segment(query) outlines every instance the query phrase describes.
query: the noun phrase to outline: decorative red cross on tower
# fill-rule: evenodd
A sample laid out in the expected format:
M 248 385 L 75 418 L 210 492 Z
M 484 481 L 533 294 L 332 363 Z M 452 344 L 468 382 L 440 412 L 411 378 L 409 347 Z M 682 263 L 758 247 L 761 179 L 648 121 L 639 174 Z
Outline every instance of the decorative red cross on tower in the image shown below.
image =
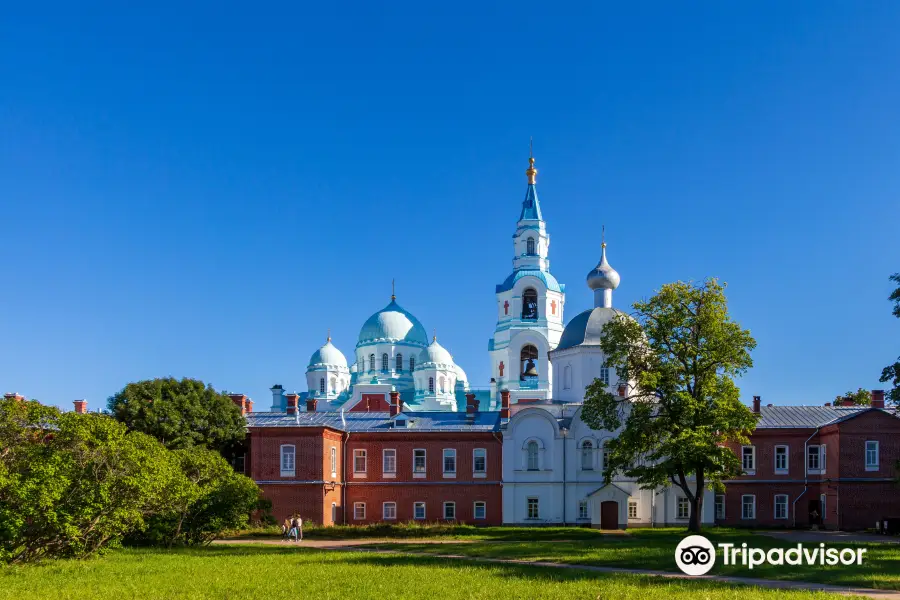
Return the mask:
M 554 300 L 552 301 L 551 302 L 552 314 L 556 315 L 556 301 Z
M 506 315 L 508 315 L 509 302 L 507 301 L 505 301 L 503 307 L 504 305 L 504 310 Z
M 501 361 L 499 364 L 499 375 L 502 377 L 504 374 L 504 369 L 505 367 L 504 362 Z

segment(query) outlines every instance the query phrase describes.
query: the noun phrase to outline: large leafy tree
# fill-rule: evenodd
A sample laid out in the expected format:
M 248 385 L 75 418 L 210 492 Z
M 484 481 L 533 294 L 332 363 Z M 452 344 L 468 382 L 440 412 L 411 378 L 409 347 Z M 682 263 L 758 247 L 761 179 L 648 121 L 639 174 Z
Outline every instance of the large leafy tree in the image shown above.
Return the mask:
M 893 387 L 888 393 L 888 399 L 896 405 L 900 406 L 900 356 L 895 363 L 884 368 L 880 380 L 882 382 L 888 382 L 892 383 Z M 895 317 L 900 318 L 900 273 L 896 273 L 890 276 L 890 280 L 899 285 L 889 296 L 889 301 L 894 303 L 892 313 Z
M 131 383 L 108 400 L 108 407 L 114 417 L 132 430 L 144 432 L 154 437 L 171 449 L 181 449 L 200 446 L 227 453 L 243 440 L 245 423 L 240 411 L 227 395 L 220 393 L 198 380 L 190 379 L 159 378 Z
M 871 405 L 871 392 L 863 388 L 858 388 L 857 392 L 848 391 L 842 396 L 837 396 L 835 399 L 835 406 L 840 405 L 845 398 L 852 400 L 855 405 Z
M 600 343 L 608 364 L 615 367 L 620 380 L 629 382 L 622 395 L 609 393 L 598 379 L 587 388 L 582 414 L 585 422 L 593 428 L 620 432 L 608 443 L 605 476 L 608 483 L 617 472 L 636 479 L 643 488 L 674 485 L 683 491 L 691 506 L 689 530 L 700 531 L 704 489 L 723 485 L 723 481 L 742 473 L 739 459 L 727 445 L 746 443 L 758 417 L 739 400 L 739 390 L 733 380 L 752 366 L 750 351 L 757 346 L 749 331 L 741 328 L 728 314 L 724 285 L 712 278 L 698 285 L 680 282 L 664 285 L 654 297 L 634 304 L 634 318 L 620 314 L 604 327 Z

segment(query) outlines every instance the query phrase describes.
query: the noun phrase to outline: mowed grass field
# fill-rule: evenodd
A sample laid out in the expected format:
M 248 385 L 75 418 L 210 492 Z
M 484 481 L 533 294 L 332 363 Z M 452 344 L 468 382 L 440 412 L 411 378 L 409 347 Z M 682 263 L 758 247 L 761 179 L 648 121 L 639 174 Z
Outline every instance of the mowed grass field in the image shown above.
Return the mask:
M 377 543 L 377 549 L 430 554 L 448 554 L 475 557 L 498 558 L 679 572 L 674 560 L 674 548 L 688 534 L 682 529 L 637 529 L 625 535 L 606 535 L 587 529 L 521 530 L 499 528 L 467 536 L 449 536 L 447 540 L 468 540 L 469 543 L 437 544 L 398 540 Z M 862 566 L 777 566 L 763 565 L 750 570 L 744 566 L 724 566 L 719 552 L 716 564 L 710 574 L 823 583 L 840 586 L 900 590 L 900 543 L 860 544 L 837 542 L 826 547 L 858 547 L 867 549 Z M 708 529 L 702 533 L 714 543 L 731 543 L 739 547 L 745 542 L 750 546 L 766 549 L 793 547 L 797 543 L 734 529 Z M 818 544 L 805 543 L 806 548 L 816 548 Z
M 317 550 L 278 546 L 246 545 L 174 550 L 124 549 L 87 561 L 58 561 L 19 567 L 0 567 L 0 600 L 90 599 L 95 600 L 218 599 L 259 599 L 270 600 L 306 598 L 327 599 L 424 599 L 434 600 L 514 598 L 575 600 L 580 599 L 701 600 L 824 599 L 836 596 L 803 591 L 770 590 L 692 580 L 672 580 L 620 574 L 598 574 L 569 570 L 486 564 L 390 554 Z

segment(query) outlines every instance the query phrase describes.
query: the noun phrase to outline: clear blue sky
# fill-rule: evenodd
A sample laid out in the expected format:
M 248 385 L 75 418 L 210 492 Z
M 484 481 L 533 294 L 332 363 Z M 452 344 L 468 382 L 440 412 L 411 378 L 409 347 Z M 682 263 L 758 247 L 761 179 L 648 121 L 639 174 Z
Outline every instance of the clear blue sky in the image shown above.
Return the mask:
M 398 299 L 448 346 L 475 386 L 488 384 L 487 344 L 495 322 L 494 287 L 511 271 L 511 238 L 525 188 L 529 136 L 534 136 L 540 198 L 550 233 L 552 270 L 568 286 L 567 319 L 592 304 L 583 277 L 598 259 L 600 225 L 606 224 L 610 260 L 623 278 L 613 302 L 623 308 L 669 281 L 717 276 L 727 281 L 731 311 L 759 340 L 752 371 L 740 382 L 746 402 L 755 393 L 776 404 L 819 404 L 852 387 L 877 387 L 880 370 L 900 353 L 900 321 L 890 316 L 888 274 L 900 270 L 896 225 L 900 220 L 900 2 L 797 2 L 589 4 L 560 11 L 554 3 L 342 3 L 325 13 L 322 4 L 187 3 L 162 0 L 138 11 L 117 4 L 26 3 L 7 8 L 0 24 L 0 219 L 5 239 L 0 266 L 0 388 L 67 407 L 82 397 L 95 409 L 129 381 L 167 375 L 197 377 L 221 389 L 245 392 L 266 408 L 272 383 L 303 391 L 307 360 L 331 328 L 335 344 L 350 356 L 363 321 L 389 301 L 391 277 L 397 277 Z

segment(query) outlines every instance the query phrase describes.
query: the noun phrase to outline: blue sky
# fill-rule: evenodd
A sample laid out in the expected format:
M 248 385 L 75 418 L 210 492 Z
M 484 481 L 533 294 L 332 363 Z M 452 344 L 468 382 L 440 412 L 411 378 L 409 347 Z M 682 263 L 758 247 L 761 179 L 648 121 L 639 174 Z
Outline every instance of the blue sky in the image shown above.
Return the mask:
M 350 356 L 363 321 L 389 301 L 391 278 L 396 278 L 398 301 L 438 335 L 478 387 L 490 377 L 486 346 L 495 322 L 494 288 L 511 270 L 513 230 L 525 188 L 529 136 L 534 136 L 540 198 L 551 237 L 551 271 L 568 286 L 567 320 L 592 304 L 583 277 L 598 259 L 600 224 L 606 224 L 610 261 L 623 278 L 614 303 L 623 308 L 667 282 L 717 276 L 725 280 L 733 316 L 758 339 L 754 368 L 740 382 L 745 401 L 757 394 L 776 404 L 819 404 L 850 388 L 878 386 L 879 371 L 900 353 L 900 321 L 890 316 L 888 274 L 900 270 L 896 241 L 900 210 L 900 4 L 893 2 L 593 3 L 561 9 L 551 3 L 342 3 L 326 13 L 322 5 L 162 2 L 140 9 L 113 4 L 19 4 L 0 23 L 0 222 L 6 236 L 0 270 L 0 388 L 67 407 L 84 397 L 94 409 L 129 381 L 166 375 L 195 377 L 268 405 L 272 383 L 303 391 L 305 365 L 330 328 L 336 345 Z

